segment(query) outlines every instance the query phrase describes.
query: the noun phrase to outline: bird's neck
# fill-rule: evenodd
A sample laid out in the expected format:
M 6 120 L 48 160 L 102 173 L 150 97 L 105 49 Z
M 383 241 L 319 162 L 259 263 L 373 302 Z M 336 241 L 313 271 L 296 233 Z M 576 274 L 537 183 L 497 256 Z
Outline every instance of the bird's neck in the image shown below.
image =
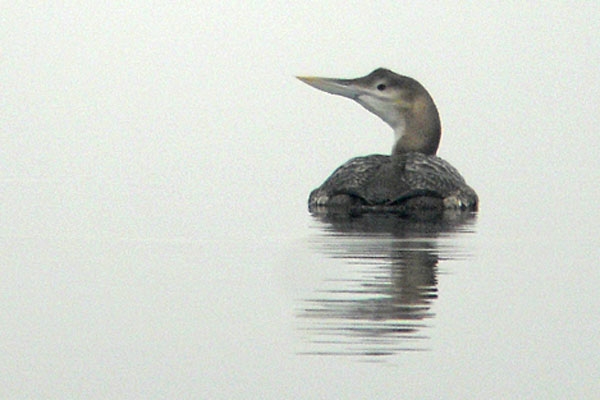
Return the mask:
M 410 152 L 418 152 L 430 155 L 435 155 L 438 147 L 441 135 L 441 125 L 439 115 L 436 107 L 430 96 L 421 96 L 415 100 L 411 108 L 403 111 L 404 118 L 400 119 L 397 124 L 393 126 L 395 137 L 395 144 L 392 151 L 392 155 Z

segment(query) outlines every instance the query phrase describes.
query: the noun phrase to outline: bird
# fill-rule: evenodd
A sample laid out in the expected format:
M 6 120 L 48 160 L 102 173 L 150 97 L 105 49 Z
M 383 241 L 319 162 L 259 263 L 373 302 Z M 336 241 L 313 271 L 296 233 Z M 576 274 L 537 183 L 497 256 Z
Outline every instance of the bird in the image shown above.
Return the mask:
M 410 77 L 401 75 L 384 68 L 379 68 L 365 76 L 353 79 L 344 79 L 307 76 L 296 76 L 299 80 L 319 90 L 352 99 L 387 123 L 394 131 L 395 142 L 390 155 L 375 154 L 353 158 L 334 170 L 324 183 L 309 194 L 308 209 L 312 214 L 327 213 L 357 214 L 372 213 L 389 213 L 409 215 L 424 211 L 431 211 L 443 214 L 447 211 L 477 211 L 479 203 L 478 196 L 454 166 L 436 155 L 441 136 L 441 125 L 439 113 L 432 97 L 422 84 Z

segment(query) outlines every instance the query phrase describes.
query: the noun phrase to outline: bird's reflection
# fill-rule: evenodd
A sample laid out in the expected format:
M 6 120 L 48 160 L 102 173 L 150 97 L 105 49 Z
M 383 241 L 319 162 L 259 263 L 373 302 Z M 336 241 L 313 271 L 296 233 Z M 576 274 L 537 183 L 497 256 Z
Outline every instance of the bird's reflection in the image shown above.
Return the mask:
M 438 264 L 440 260 L 451 259 L 463 253 L 450 244 L 455 236 L 473 231 L 474 214 L 463 214 L 443 219 L 437 218 L 430 220 L 409 220 L 387 215 L 365 215 L 357 217 L 335 216 L 315 216 L 316 222 L 311 240 L 316 250 L 332 258 L 341 259 L 348 268 L 334 279 L 322 282 L 322 287 L 316 288 L 310 298 L 302 299 L 299 313 L 301 329 L 309 347 L 303 354 L 331 355 L 351 355 L 374 360 L 403 351 L 427 350 L 426 329 L 434 315 L 431 311 L 432 303 L 438 298 L 437 281 Z

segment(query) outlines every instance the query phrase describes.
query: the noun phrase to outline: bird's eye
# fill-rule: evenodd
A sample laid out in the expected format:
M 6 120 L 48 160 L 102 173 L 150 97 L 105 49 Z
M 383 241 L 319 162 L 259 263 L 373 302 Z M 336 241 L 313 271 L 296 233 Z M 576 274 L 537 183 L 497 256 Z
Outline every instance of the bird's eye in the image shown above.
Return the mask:
M 386 85 L 384 84 L 379 84 L 378 86 L 377 84 L 377 89 L 380 91 L 384 91 L 386 89 Z

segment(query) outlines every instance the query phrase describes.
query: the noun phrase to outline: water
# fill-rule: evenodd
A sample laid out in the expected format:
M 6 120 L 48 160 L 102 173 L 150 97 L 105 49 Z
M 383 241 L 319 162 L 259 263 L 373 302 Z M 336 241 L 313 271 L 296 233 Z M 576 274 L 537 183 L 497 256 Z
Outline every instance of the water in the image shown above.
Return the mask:
M 2 397 L 188 397 L 294 397 L 307 398 L 405 395 L 411 397 L 593 397 L 598 386 L 596 367 L 598 359 L 597 264 L 599 254 L 596 237 L 582 235 L 583 230 L 559 229 L 559 235 L 542 235 L 546 224 L 512 218 L 515 228 L 507 233 L 499 221 L 510 212 L 486 211 L 485 204 L 478 216 L 443 222 L 417 222 L 382 216 L 331 220 L 312 217 L 302 209 L 281 223 L 290 231 L 283 235 L 280 226 L 254 234 L 232 228 L 231 236 L 139 237 L 93 234 L 5 234 L 2 238 L 3 354 Z M 49 198 L 30 199 L 28 206 L 46 207 Z M 565 228 L 566 219 L 554 216 L 545 223 Z M 37 182 L 43 193 L 58 192 Z M 66 230 L 68 222 L 52 221 Z
M 313 346 L 303 354 L 332 355 L 352 355 L 359 359 L 379 361 L 403 351 L 428 349 L 428 325 L 435 316 L 431 310 L 438 296 L 437 284 L 439 272 L 438 265 L 440 260 L 457 260 L 467 257 L 455 244 L 460 235 L 470 231 L 462 225 L 471 223 L 470 218 L 466 221 L 436 221 L 422 222 L 406 220 L 391 216 L 365 216 L 358 218 L 335 218 L 313 228 L 324 233 L 315 233 L 312 248 L 333 261 L 342 262 L 335 270 L 335 276 L 325 278 L 312 297 L 303 300 L 299 317 L 308 320 L 306 328 L 307 339 Z
M 0 398 L 202 398 L 213 399 L 350 398 L 595 398 L 600 390 L 599 236 L 599 62 L 597 5 L 509 5 L 460 8 L 456 4 L 384 5 L 306 7 L 300 4 L 244 5 L 190 3 L 160 7 L 138 4 L 103 6 L 84 2 L 59 8 L 7 6 L 0 41 L 3 66 L 0 117 L 0 300 Z M 381 65 L 417 78 L 429 89 L 440 110 L 444 131 L 439 154 L 457 167 L 480 196 L 481 208 L 476 215 L 439 221 L 409 221 L 393 217 L 317 218 L 305 211 L 308 193 L 351 156 L 390 152 L 392 134 L 386 126 L 351 101 L 322 94 L 294 80 L 293 75 L 360 76 Z

